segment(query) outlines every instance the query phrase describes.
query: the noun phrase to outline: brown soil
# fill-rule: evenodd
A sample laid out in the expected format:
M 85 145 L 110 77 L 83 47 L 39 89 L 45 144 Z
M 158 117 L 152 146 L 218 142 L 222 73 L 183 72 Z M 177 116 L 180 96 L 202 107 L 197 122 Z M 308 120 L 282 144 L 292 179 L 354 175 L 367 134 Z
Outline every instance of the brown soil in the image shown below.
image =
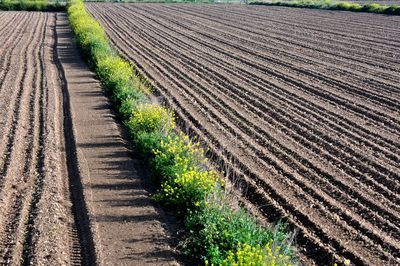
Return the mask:
M 399 35 L 400 17 L 288 8 L 234 5 L 88 4 L 88 9 L 102 24 L 118 50 L 130 60 L 153 82 L 159 94 L 181 119 L 183 129 L 198 136 L 210 149 L 210 156 L 228 173 L 242 195 L 242 202 L 263 220 L 276 221 L 283 216 L 298 233 L 297 240 L 302 259 L 307 264 L 329 264 L 346 258 L 357 264 L 392 265 L 400 263 L 400 89 L 399 83 L 400 59 Z
M 150 199 L 143 164 L 134 155 L 125 141 L 126 137 L 114 117 L 109 104 L 93 74 L 80 59 L 72 38 L 65 14 L 57 13 L 21 12 L 0 12 L 0 103 L 0 265 L 176 265 L 173 234 L 176 230 L 174 221 L 157 208 Z

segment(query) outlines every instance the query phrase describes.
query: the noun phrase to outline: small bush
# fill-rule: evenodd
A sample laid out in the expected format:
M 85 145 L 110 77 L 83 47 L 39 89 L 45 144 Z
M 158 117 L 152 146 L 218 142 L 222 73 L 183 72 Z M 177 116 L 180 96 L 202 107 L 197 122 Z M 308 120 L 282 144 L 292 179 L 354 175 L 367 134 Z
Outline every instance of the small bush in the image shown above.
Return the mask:
M 61 3 L 57 1 L 54 3 L 49 3 L 48 0 L 2 0 L 0 3 L 0 10 L 10 10 L 23 11 L 21 10 L 28 11 L 61 11 L 65 10 L 65 6 L 60 4 Z
M 204 260 L 206 264 L 217 265 L 234 265 L 235 260 L 240 260 L 241 256 L 241 251 L 249 247 L 257 249 L 261 254 L 263 261 L 274 260 L 274 256 L 282 255 L 285 260 L 291 262 L 293 251 L 289 245 L 288 235 L 282 233 L 282 228 L 268 229 L 262 227 L 242 209 L 234 211 L 229 207 L 223 204 L 216 204 L 212 201 L 206 204 L 204 208 L 188 216 L 186 223 L 189 232 L 188 239 L 184 245 L 184 252 L 194 254 L 199 261 Z M 267 245 L 272 253 L 265 253 L 259 249 Z M 276 264 L 280 266 L 286 264 Z M 242 266 L 247 264 L 238 264 Z M 270 264 L 261 264 L 265 266 Z
M 113 54 L 111 54 L 98 58 L 97 62 L 96 71 L 101 80 L 103 81 L 106 88 L 113 88 L 120 87 L 129 86 L 130 82 L 129 82 L 133 77 L 133 71 L 130 66 L 129 63 L 118 56 Z
M 330 0 L 323 0 L 319 1 L 309 0 L 300 0 L 296 1 L 292 1 L 264 2 L 252 2 L 249 4 L 257 5 L 280 6 L 294 7 L 303 8 L 328 9 L 333 10 L 340 10 L 357 12 L 380 13 L 395 15 L 400 15 L 400 6 L 397 5 L 385 6 L 375 3 L 371 4 L 361 5 L 357 3 L 347 2 L 343 2 L 332 4 Z
M 335 4 L 330 8 L 333 9 L 337 10 L 352 11 L 362 11 L 362 6 L 360 4 L 356 3 L 345 2 L 341 2 L 336 4 Z
M 179 215 L 186 215 L 187 211 L 196 209 L 202 206 L 205 198 L 211 193 L 220 189 L 223 185 L 223 181 L 215 171 L 207 169 L 205 162 L 204 152 L 198 143 L 192 141 L 186 136 L 181 133 L 179 134 L 169 134 L 166 138 L 162 139 L 153 151 L 154 156 L 151 162 L 155 173 L 159 173 L 161 178 L 161 187 L 154 198 L 159 201 L 163 202 L 165 205 L 173 207 L 179 210 Z
M 140 132 L 146 132 L 150 133 L 152 132 L 160 134 L 165 135 L 169 134 L 175 127 L 175 119 L 173 113 L 164 108 L 159 105 L 155 104 L 143 104 L 141 103 L 131 107 L 131 116 L 128 123 L 128 126 L 132 135 L 136 136 Z
M 373 4 L 368 4 L 363 6 L 363 10 L 367 12 L 374 13 L 381 13 L 383 11 L 384 7 L 379 4 L 375 3 L 371 3 Z
M 273 242 L 269 241 L 265 246 L 261 246 L 258 244 L 255 246 L 251 246 L 247 244 L 243 244 L 239 243 L 237 248 L 235 252 L 229 251 L 227 258 L 222 261 L 221 266 L 246 266 L 244 265 L 261 266 L 265 265 L 274 266 L 276 265 L 289 266 L 293 264 L 291 260 L 290 256 L 280 254 L 280 246 L 273 248 Z
M 13 2 L 12 4 L 11 0 L 4 0 L 0 2 L 0 10 L 12 10 L 13 6 Z
M 388 6 L 385 8 L 383 8 L 382 13 L 387 14 L 396 15 L 400 15 L 400 6 Z

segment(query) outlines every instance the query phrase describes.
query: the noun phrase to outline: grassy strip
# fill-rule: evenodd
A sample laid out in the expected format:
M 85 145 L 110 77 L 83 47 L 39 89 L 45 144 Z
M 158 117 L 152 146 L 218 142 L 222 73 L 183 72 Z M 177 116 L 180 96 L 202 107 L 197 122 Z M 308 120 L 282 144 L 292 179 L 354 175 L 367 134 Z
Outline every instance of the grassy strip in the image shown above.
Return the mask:
M 214 4 L 218 3 L 222 4 L 233 3 L 240 3 L 240 0 L 106 0 L 108 1 L 100 0 L 91 0 L 89 1 L 84 1 L 87 2 L 104 2 L 131 3 L 183 3 L 181 4 L 186 3 L 207 4 Z
M 65 4 L 61 4 L 59 1 L 49 3 L 47 0 L 21 0 L 17 1 L 13 0 L 1 0 L 0 3 L 0 10 L 11 11 L 11 10 L 18 11 L 65 11 Z
M 194 263 L 214 265 L 289 265 L 294 264 L 294 250 L 291 245 L 290 238 L 281 228 L 266 228 L 262 227 L 242 209 L 233 209 L 228 196 L 224 189 L 224 181 L 218 172 L 209 168 L 203 150 L 200 145 L 178 130 L 173 113 L 161 106 L 150 102 L 148 95 L 150 91 L 134 73 L 134 68 L 111 48 L 105 33 L 99 23 L 90 16 L 81 0 L 73 0 L 68 8 L 68 18 L 84 56 L 95 70 L 112 100 L 137 147 L 148 160 L 151 170 L 151 175 L 158 188 L 154 198 L 165 206 L 173 208 L 184 223 L 186 236 L 182 243 L 182 250 Z
M 257 1 L 249 3 L 252 5 L 282 6 L 290 7 L 320 9 L 335 10 L 374 13 L 381 14 L 400 15 L 400 5 L 382 5 L 377 3 L 365 4 L 362 5 L 358 3 L 347 2 L 331 3 L 331 1 L 317 1 L 302 0 L 298 1 L 287 1 L 265 2 L 257 2 Z

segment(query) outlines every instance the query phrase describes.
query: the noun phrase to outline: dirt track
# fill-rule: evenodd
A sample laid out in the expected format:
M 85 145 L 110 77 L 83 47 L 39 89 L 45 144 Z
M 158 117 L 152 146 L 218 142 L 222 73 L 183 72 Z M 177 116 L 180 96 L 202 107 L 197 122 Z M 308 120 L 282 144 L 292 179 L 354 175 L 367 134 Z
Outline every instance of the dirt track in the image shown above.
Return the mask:
M 80 58 L 77 48 L 73 45 L 72 34 L 64 13 L 17 12 L 0 12 L 0 210 L 0 265 L 177 265 L 168 230 L 174 223 L 163 215 L 149 198 L 142 162 L 133 157 L 124 135 L 113 115 L 110 105 L 94 75 Z
M 138 65 L 141 71 L 152 80 L 160 95 L 177 113 L 184 129 L 197 135 L 210 149 L 210 156 L 224 165 L 225 169 L 237 182 L 245 204 L 257 214 L 274 221 L 280 217 L 286 217 L 291 225 L 298 230 L 297 239 L 302 259 L 305 263 L 329 264 L 347 257 L 355 264 L 391 265 L 400 264 L 400 87 L 398 82 L 400 78 L 400 17 L 287 8 L 232 5 L 176 5 L 142 4 L 119 5 L 90 3 L 87 7 L 106 29 L 109 36 L 121 53 Z

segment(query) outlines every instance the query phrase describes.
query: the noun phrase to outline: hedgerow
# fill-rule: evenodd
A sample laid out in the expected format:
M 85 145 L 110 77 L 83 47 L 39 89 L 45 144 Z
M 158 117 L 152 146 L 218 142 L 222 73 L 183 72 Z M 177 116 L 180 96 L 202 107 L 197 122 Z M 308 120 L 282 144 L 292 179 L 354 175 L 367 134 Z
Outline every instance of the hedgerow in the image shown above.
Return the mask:
M 277 229 L 262 227 L 242 209 L 233 210 L 224 190 L 224 181 L 221 174 L 209 167 L 203 149 L 198 142 L 192 140 L 178 129 L 173 112 L 160 105 L 149 102 L 150 90 L 135 73 L 134 68 L 129 62 L 120 57 L 110 45 L 104 31 L 98 22 L 90 16 L 81 0 L 73 0 L 68 7 L 68 19 L 84 56 L 95 71 L 103 84 L 137 148 L 149 162 L 151 177 L 158 189 L 153 198 L 165 206 L 175 210 L 185 226 L 186 237 L 182 241 L 182 252 L 197 263 L 216 265 L 287 265 L 294 264 L 294 249 L 289 242 L 289 236 L 281 228 Z
M 359 12 L 376 13 L 381 14 L 400 15 L 400 5 L 382 5 L 377 3 L 367 4 L 363 4 L 348 2 L 344 2 L 332 3 L 331 0 L 323 0 L 319 1 L 311 0 L 301 0 L 297 1 L 284 1 L 262 2 L 255 1 L 248 4 L 255 5 L 280 6 L 303 8 L 321 9 L 336 10 Z
M 54 2 L 48 2 L 48 0 L 1 0 L 0 3 L 0 10 L 17 11 L 64 11 L 66 6 L 62 4 L 58 1 Z

